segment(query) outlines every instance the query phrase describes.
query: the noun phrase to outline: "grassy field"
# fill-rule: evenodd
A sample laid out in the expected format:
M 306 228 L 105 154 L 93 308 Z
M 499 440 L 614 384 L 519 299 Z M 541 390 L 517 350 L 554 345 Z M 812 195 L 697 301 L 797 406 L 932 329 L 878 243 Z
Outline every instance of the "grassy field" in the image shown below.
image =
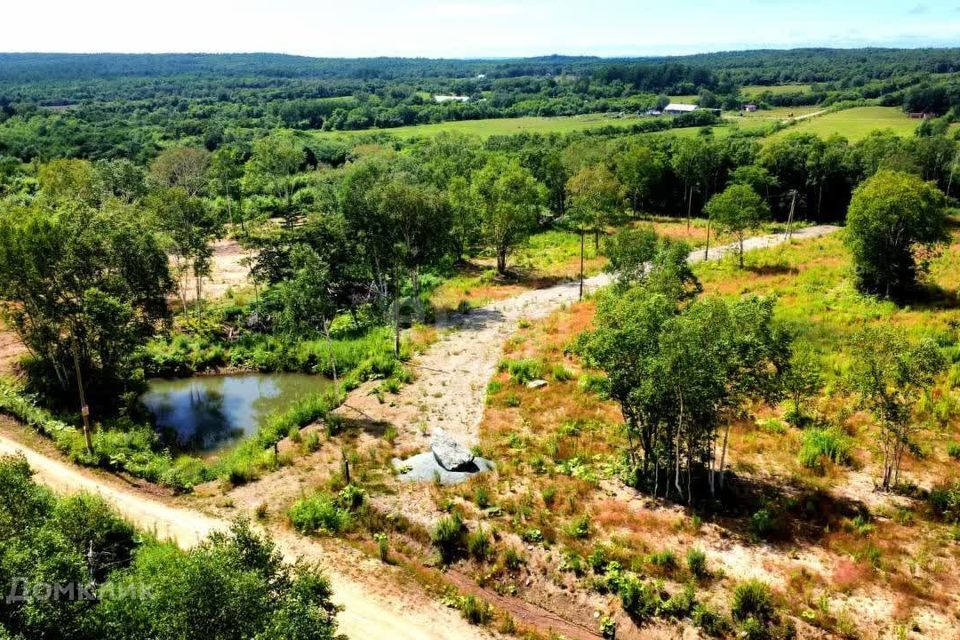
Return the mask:
M 628 127 L 640 121 L 639 117 L 616 118 L 603 114 L 591 114 L 575 116 L 503 118 L 445 122 L 441 123 L 384 129 L 374 129 L 358 131 L 322 131 L 313 133 L 319 137 L 350 138 L 375 133 L 387 133 L 403 139 L 425 136 L 431 136 L 446 131 L 456 132 L 474 135 L 484 139 L 496 135 L 507 135 L 523 133 L 566 133 L 609 126 Z
M 746 96 L 751 96 L 766 92 L 769 92 L 775 95 L 779 95 L 791 93 L 810 93 L 812 89 L 811 85 L 793 84 L 785 84 L 783 85 L 777 85 L 767 86 L 755 85 L 743 86 L 742 93 Z
M 678 590 L 691 579 L 680 560 L 689 549 L 703 550 L 717 573 L 695 585 L 704 601 L 723 604 L 739 579 L 758 576 L 775 587 L 783 607 L 799 620 L 836 638 L 913 637 L 894 633 L 920 618 L 932 638 L 954 624 L 955 607 L 936 594 L 957 588 L 955 575 L 948 569 L 958 559 L 956 546 L 943 543 L 951 528 L 927 519 L 922 503 L 874 494 L 872 482 L 878 463 L 875 426 L 836 382 L 849 360 L 847 345 L 851 332 L 864 325 L 894 324 L 914 337 L 931 336 L 941 344 L 953 344 L 959 317 L 955 299 L 960 245 L 957 240 L 932 264 L 931 281 L 946 291 L 923 304 L 901 307 L 859 295 L 852 286 L 850 257 L 839 235 L 748 254 L 745 270 L 732 260 L 696 265 L 707 294 L 735 298 L 745 294 L 778 295 L 777 317 L 820 352 L 826 385 L 811 407 L 823 424 L 835 425 L 850 439 L 854 461 L 846 467 L 830 463 L 821 471 L 810 470 L 798 460 L 805 432 L 783 425 L 784 406 L 756 406 L 752 417 L 735 424 L 730 436 L 732 467 L 742 477 L 760 477 L 772 487 L 789 487 L 789 500 L 767 496 L 764 511 L 786 528 L 791 521 L 817 523 L 813 534 L 781 537 L 775 556 L 760 542 L 764 534 L 750 533 L 758 517 L 719 518 L 707 525 L 648 500 L 638 507 L 632 493 L 618 494 L 598 480 L 625 445 L 617 406 L 585 390 L 590 371 L 567 349 L 578 334 L 593 325 L 594 301 L 583 301 L 522 329 L 506 344 L 504 365 L 488 388 L 488 405 L 481 427 L 481 449 L 500 462 L 496 479 L 479 478 L 464 489 L 448 490 L 468 504 L 479 494 L 509 514 L 522 513 L 502 525 L 529 537 L 532 530 L 559 548 L 569 573 L 602 548 L 605 557 L 662 580 L 668 591 Z M 906 476 L 925 485 L 957 473 L 946 446 L 957 441 L 959 411 L 953 390 L 956 365 L 930 391 L 921 410 L 925 426 L 905 464 Z M 528 368 L 550 380 L 547 386 L 533 391 L 514 378 Z M 846 505 L 860 505 L 860 516 Z
M 894 107 L 860 107 L 817 116 L 801 122 L 795 126 L 776 134 L 770 138 L 783 136 L 793 132 L 803 132 L 812 133 L 825 137 L 835 134 L 842 135 L 852 142 L 862 139 L 874 130 L 891 130 L 899 135 L 906 136 L 912 135 L 919 124 L 918 120 L 910 119 L 901 109 Z
M 747 130 L 765 127 L 765 126 L 788 120 L 791 118 L 807 116 L 822 110 L 820 106 L 800 106 L 798 107 L 778 107 L 767 110 L 762 110 L 751 113 L 744 112 L 742 116 L 735 112 L 726 112 L 725 119 L 729 122 L 734 123 L 741 128 Z

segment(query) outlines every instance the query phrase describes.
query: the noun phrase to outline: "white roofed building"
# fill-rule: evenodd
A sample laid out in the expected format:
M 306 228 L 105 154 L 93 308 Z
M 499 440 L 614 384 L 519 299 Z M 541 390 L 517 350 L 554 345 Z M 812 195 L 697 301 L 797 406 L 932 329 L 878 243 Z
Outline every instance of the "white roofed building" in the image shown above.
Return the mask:
M 670 103 L 663 109 L 662 113 L 669 115 L 678 115 L 695 111 L 699 108 L 695 105 L 678 103 Z

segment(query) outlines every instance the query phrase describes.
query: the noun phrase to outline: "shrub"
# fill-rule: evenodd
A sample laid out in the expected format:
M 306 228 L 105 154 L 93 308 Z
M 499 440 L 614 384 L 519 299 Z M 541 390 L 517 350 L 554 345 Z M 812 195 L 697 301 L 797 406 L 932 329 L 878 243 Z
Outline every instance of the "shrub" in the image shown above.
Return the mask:
M 853 447 L 853 440 L 836 427 L 824 429 L 812 429 L 804 432 L 802 444 L 798 457 L 801 464 L 820 473 L 824 472 L 824 459 L 840 465 L 850 465 L 853 461 L 852 451 Z
M 431 542 L 438 551 L 443 562 L 448 564 L 456 560 L 463 551 L 466 529 L 459 514 L 454 514 L 440 518 L 431 532 Z
M 477 507 L 481 509 L 485 509 L 490 506 L 490 498 L 488 489 L 482 485 L 475 488 L 473 495 L 473 500 Z
M 694 623 L 705 635 L 713 637 L 722 637 L 728 634 L 729 625 L 722 615 L 702 603 L 695 606 L 692 613 L 692 619 Z
M 512 382 L 519 385 L 524 385 L 534 380 L 542 378 L 543 374 L 543 363 L 536 359 L 529 358 L 520 360 L 507 360 L 501 363 L 501 369 L 505 369 L 509 374 Z
M 677 566 L 677 560 L 676 555 L 673 551 L 667 550 L 662 550 L 664 551 L 655 552 L 650 555 L 648 559 L 651 564 L 667 572 L 674 570 Z
M 320 449 L 321 443 L 320 438 L 317 432 L 311 431 L 307 436 L 303 443 L 304 449 L 308 452 L 312 453 L 317 451 Z
M 602 399 L 607 399 L 609 396 L 610 384 L 609 380 L 606 376 L 593 374 L 583 374 L 579 379 L 578 385 L 583 391 L 595 394 Z
M 374 537 L 377 544 L 378 554 L 379 559 L 384 563 L 389 563 L 389 539 L 387 535 L 383 533 L 377 533 Z
M 648 621 L 656 615 L 659 609 L 660 601 L 659 595 L 651 587 L 644 583 L 636 576 L 632 574 L 620 576 L 617 586 L 617 593 L 620 598 L 624 611 L 638 624 Z
M 769 585 L 757 580 L 749 580 L 737 585 L 734 589 L 731 612 L 734 620 L 741 621 L 752 618 L 765 623 L 773 620 L 775 613 L 774 599 Z
M 703 578 L 708 576 L 709 572 L 707 568 L 706 555 L 704 551 L 694 548 L 688 550 L 686 557 L 688 569 L 693 576 L 697 578 Z
M 468 595 L 460 600 L 459 607 L 463 616 L 470 624 L 477 625 L 483 625 L 489 623 L 493 617 L 493 611 L 491 606 L 487 603 L 471 595 Z
M 591 552 L 588 557 L 587 560 L 593 572 L 599 574 L 605 570 L 607 563 L 607 555 L 605 549 L 597 545 Z
M 566 529 L 566 533 L 571 537 L 577 539 L 585 539 L 589 537 L 590 533 L 590 518 L 587 514 L 576 518 L 569 523 Z
M 672 596 L 665 602 L 663 602 L 660 608 L 660 614 L 669 618 L 681 619 L 686 617 L 691 614 L 696 604 L 695 590 L 692 584 L 687 584 L 679 591 Z
M 950 443 L 947 448 L 947 452 L 950 457 L 956 460 L 960 460 L 960 443 Z
M 467 535 L 467 550 L 470 556 L 479 561 L 484 561 L 489 557 L 491 544 L 489 535 L 483 529 L 479 529 Z
M 960 480 L 956 480 L 951 483 L 946 483 L 937 485 L 931 489 L 928 499 L 928 503 L 934 515 L 938 518 L 946 522 L 955 524 L 960 523 Z
M 750 523 L 750 529 L 756 537 L 764 538 L 772 534 L 776 529 L 776 521 L 773 514 L 770 510 L 764 508 L 757 511 L 751 516 Z
M 551 375 L 556 382 L 565 382 L 573 379 L 573 374 L 563 365 L 558 363 L 553 365 L 551 369 Z
M 353 511 L 359 508 L 364 504 L 366 496 L 366 492 L 361 488 L 351 484 L 345 487 L 338 493 L 337 500 L 337 504 L 342 508 Z
M 519 570 L 526 562 L 520 551 L 519 551 L 513 547 L 509 547 L 503 551 L 503 562 L 505 567 L 510 570 L 513 571 Z
M 289 509 L 289 517 L 292 525 L 299 531 L 306 534 L 313 533 L 318 531 L 333 534 L 338 533 L 345 529 L 349 521 L 349 512 L 339 507 L 331 496 L 322 493 L 309 497 L 300 499 Z

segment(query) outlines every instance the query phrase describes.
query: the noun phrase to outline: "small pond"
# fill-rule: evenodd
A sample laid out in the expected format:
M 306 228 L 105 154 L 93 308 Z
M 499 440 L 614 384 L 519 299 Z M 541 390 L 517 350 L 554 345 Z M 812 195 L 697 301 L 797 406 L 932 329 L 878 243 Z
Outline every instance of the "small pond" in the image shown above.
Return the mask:
M 157 429 L 172 433 L 185 450 L 210 453 L 218 451 L 255 432 L 263 420 L 275 413 L 287 409 L 297 399 L 326 390 L 332 383 L 324 377 L 304 374 L 240 374 L 236 375 L 204 376 L 182 379 L 156 379 L 150 381 L 148 390 L 140 399 L 153 416 Z

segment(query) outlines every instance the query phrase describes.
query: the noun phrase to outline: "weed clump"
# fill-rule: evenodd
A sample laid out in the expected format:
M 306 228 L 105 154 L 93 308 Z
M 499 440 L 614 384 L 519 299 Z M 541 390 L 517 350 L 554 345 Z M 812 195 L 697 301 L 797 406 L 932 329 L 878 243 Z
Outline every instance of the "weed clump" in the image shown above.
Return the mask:
M 442 517 L 435 525 L 431 533 L 431 542 L 438 552 L 443 563 L 449 564 L 459 558 L 463 551 L 465 545 L 466 529 L 461 517 L 457 512 L 451 515 Z
M 825 460 L 840 465 L 850 465 L 853 461 L 853 440 L 836 427 L 824 429 L 812 429 L 804 432 L 802 443 L 798 458 L 802 465 L 819 473 L 823 473 L 825 469 Z

